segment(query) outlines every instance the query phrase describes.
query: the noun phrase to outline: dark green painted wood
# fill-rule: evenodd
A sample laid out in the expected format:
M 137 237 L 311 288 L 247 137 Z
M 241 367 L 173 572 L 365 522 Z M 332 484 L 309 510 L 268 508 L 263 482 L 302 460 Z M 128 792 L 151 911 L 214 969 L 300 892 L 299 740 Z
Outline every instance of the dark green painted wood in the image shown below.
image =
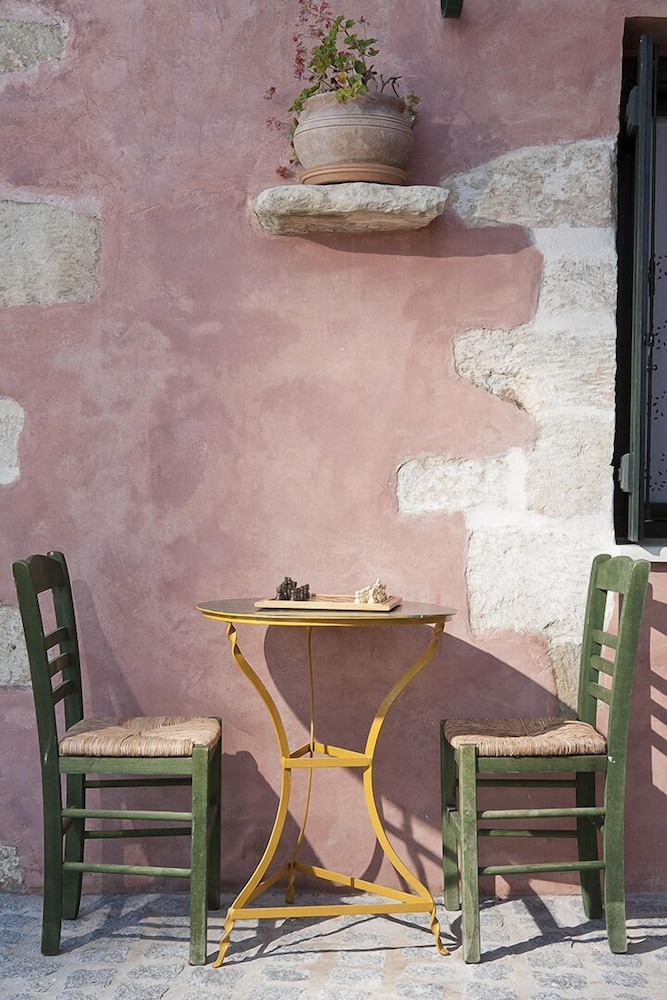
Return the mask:
M 628 493 L 628 540 L 641 541 L 645 534 L 649 437 L 649 413 L 652 331 L 653 291 L 653 229 L 655 190 L 655 143 L 658 47 L 649 37 L 643 35 L 640 40 L 638 63 L 638 81 L 630 96 L 626 116 L 627 131 L 635 140 L 634 173 L 632 308 L 632 325 L 629 452 L 624 458 L 621 487 Z
M 463 4 L 463 0 L 441 0 L 441 13 L 443 18 L 459 18 L 462 12 Z
M 441 773 L 443 865 L 444 893 L 444 905 L 447 910 L 461 910 L 461 899 L 459 885 L 457 834 L 459 828 L 452 825 L 452 811 L 456 806 L 456 771 L 453 750 L 441 734 L 440 744 L 441 754 Z
M 476 748 L 472 746 L 463 746 L 460 751 L 459 772 L 460 847 L 462 912 L 462 946 L 463 958 L 466 963 L 477 963 L 481 959 L 479 918 L 477 812 L 476 763 Z
M 56 705 L 62 702 L 66 729 L 84 717 L 77 632 L 70 583 L 65 557 L 57 551 L 14 562 L 13 571 L 27 645 L 36 715 L 42 779 L 44 846 L 44 894 L 42 932 L 42 953 L 51 955 L 59 952 L 62 919 L 78 916 L 83 872 L 132 874 L 189 878 L 191 905 L 190 962 L 194 964 L 205 964 L 207 904 L 219 906 L 221 782 L 221 741 L 210 751 L 197 745 L 191 757 L 141 758 L 60 757 Z M 93 863 L 84 861 L 85 840 L 191 836 L 191 868 Z M 191 811 L 140 808 L 88 809 L 85 796 L 87 788 L 113 788 L 140 789 L 189 784 L 191 788 Z M 180 822 L 186 827 L 87 828 L 90 819 Z M 49 634 L 45 632 L 39 600 L 40 595 L 51 596 L 56 626 Z M 65 775 L 66 803 L 62 801 L 61 775 Z
M 457 845 L 460 858 L 463 957 L 466 962 L 479 962 L 478 876 L 566 872 L 579 872 L 584 910 L 589 919 L 605 915 L 610 949 L 615 953 L 627 950 L 623 860 L 623 839 L 627 749 L 633 676 L 650 567 L 647 561 L 603 554 L 594 558 L 589 584 L 581 654 L 577 717 L 595 726 L 600 701 L 608 704 L 607 754 L 555 757 L 482 757 L 473 745 L 464 745 L 455 750 L 447 743 L 441 723 L 441 778 L 443 809 L 443 868 L 447 906 L 447 882 L 457 883 Z M 478 838 L 504 837 L 577 839 L 577 860 L 478 866 Z M 531 795 L 529 808 L 481 809 L 477 805 L 478 789 L 524 788 Z M 534 805 L 539 790 L 574 788 L 574 806 Z M 614 597 L 619 601 L 618 629 L 613 638 L 606 629 L 607 602 Z M 479 827 L 479 823 L 502 823 L 514 819 L 525 819 L 540 824 L 540 828 Z M 574 825 L 557 831 L 542 826 L 542 821 L 556 817 L 574 820 Z M 602 804 L 596 798 L 596 772 L 604 773 Z M 516 774 L 558 774 L 565 777 L 517 778 Z M 602 655 L 602 647 L 616 651 L 612 665 Z M 597 683 L 601 671 L 609 677 L 609 689 Z M 602 835 L 602 859 L 597 844 Z M 599 873 L 605 873 L 602 891 Z M 495 777 L 478 778 L 485 773 Z

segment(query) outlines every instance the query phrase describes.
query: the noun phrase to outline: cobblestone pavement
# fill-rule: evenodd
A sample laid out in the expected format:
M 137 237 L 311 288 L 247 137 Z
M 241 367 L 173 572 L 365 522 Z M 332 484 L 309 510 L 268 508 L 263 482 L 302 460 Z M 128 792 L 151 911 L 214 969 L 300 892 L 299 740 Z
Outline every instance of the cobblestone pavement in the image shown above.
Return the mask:
M 249 921 L 236 923 L 223 968 L 188 966 L 187 895 L 179 894 L 84 895 L 79 920 L 64 923 L 62 954 L 46 958 L 39 953 L 41 897 L 0 894 L 0 997 L 4 1000 L 27 1000 L 33 998 L 136 1000 L 203 1000 L 212 997 L 240 1000 L 367 1000 L 371 998 L 406 1000 L 659 1000 L 667 995 L 667 896 L 647 895 L 628 897 L 630 947 L 627 956 L 611 955 L 601 921 L 585 921 L 579 897 L 536 897 L 487 903 L 482 914 L 483 962 L 476 966 L 465 966 L 458 946 L 459 918 L 437 906 L 445 943 L 452 949 L 449 958 L 437 954 L 425 914 Z M 211 916 L 209 936 L 210 958 L 214 957 L 224 915 L 222 911 Z M 299 894 L 298 902 L 331 902 L 331 897 Z

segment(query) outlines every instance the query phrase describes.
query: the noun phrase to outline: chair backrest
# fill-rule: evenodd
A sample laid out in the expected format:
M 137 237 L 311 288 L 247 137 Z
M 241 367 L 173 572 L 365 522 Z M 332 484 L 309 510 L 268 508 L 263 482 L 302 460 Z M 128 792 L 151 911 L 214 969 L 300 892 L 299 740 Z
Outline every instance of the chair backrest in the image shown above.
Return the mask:
M 601 553 L 593 561 L 590 578 L 582 647 L 578 703 L 578 718 L 595 726 L 600 701 L 608 705 L 607 741 L 610 764 L 616 759 L 624 763 L 627 746 L 634 667 L 648 582 L 650 563 L 645 560 L 634 560 L 627 556 L 612 556 Z M 617 596 L 618 606 L 615 614 L 609 605 Z M 610 679 L 602 683 L 601 673 Z
M 83 711 L 79 651 L 73 603 L 69 575 L 64 555 L 56 551 L 43 555 L 38 554 L 13 563 L 13 572 L 28 654 L 42 763 L 45 767 L 58 760 L 58 734 L 56 706 L 63 701 L 64 723 L 66 729 L 82 719 Z M 45 628 L 45 618 L 49 623 Z

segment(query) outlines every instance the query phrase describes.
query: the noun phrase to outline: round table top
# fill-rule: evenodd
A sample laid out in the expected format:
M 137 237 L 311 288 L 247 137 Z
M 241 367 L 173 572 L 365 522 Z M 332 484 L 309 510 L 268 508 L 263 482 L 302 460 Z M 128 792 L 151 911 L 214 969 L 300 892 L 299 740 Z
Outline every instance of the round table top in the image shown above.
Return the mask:
M 308 607 L 306 603 L 294 602 L 294 608 L 257 608 L 255 604 L 256 598 L 243 598 L 199 603 L 196 608 L 206 617 L 220 621 L 270 625 L 331 626 L 376 626 L 445 623 L 457 613 L 453 608 L 421 603 L 404 602 L 390 611 L 363 611 L 363 605 L 359 605 L 360 610 L 316 610 Z

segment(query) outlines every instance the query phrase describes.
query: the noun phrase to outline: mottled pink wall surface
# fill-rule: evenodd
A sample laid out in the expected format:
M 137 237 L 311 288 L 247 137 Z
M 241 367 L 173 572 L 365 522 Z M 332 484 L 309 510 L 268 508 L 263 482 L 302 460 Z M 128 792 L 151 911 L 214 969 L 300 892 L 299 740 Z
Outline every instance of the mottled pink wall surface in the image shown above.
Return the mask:
M 422 231 L 406 234 L 273 237 L 257 229 L 247 200 L 278 181 L 273 170 L 284 154 L 280 137 L 266 130 L 264 92 L 271 83 L 290 93 L 294 3 L 283 0 L 114 0 L 54 0 L 38 7 L 64 19 L 69 31 L 62 59 L 4 79 L 0 98 L 0 185 L 2 197 L 49 202 L 101 217 L 99 289 L 91 302 L 1 309 L 0 394 L 19 401 L 25 412 L 18 480 L 0 488 L 0 602 L 14 604 L 11 559 L 55 547 L 66 551 L 74 583 L 91 708 L 96 713 L 218 713 L 225 719 L 224 879 L 237 885 L 254 867 L 270 829 L 278 786 L 277 747 L 267 714 L 231 661 L 222 626 L 203 619 L 194 608 L 198 601 L 269 594 L 286 573 L 320 591 L 350 591 L 380 576 L 407 599 L 454 605 L 459 609 L 435 660 L 396 704 L 380 740 L 377 782 L 396 847 L 435 890 L 439 888 L 438 720 L 450 714 L 553 714 L 558 705 L 544 640 L 507 631 L 476 641 L 468 631 L 465 578 L 466 528 L 459 515 L 408 517 L 397 512 L 396 471 L 410 457 L 437 452 L 475 458 L 530 444 L 537 433 L 532 418 L 455 375 L 450 351 L 453 335 L 472 326 L 512 327 L 533 315 L 542 259 L 523 228 L 466 229 L 447 214 Z M 366 15 L 389 56 L 422 99 L 411 182 L 428 185 L 520 146 L 617 134 L 623 16 L 661 13 L 661 3 L 563 0 L 557 4 L 467 0 L 461 21 L 441 21 L 438 0 L 349 0 L 345 12 Z M 656 571 L 638 678 L 630 791 L 627 876 L 631 889 L 667 889 L 661 864 L 667 773 L 659 719 L 665 702 L 666 578 Z M 322 713 L 320 739 L 355 747 L 390 681 L 426 641 L 426 630 L 317 633 L 314 650 Z M 39 768 L 30 691 L 2 691 L 0 842 L 19 847 L 28 885 L 41 882 Z M 317 782 L 306 851 L 332 869 L 377 874 L 373 833 L 363 822 L 359 775 L 345 771 Z M 268 676 L 296 739 L 306 727 L 305 645 L 296 630 L 241 631 L 244 652 Z M 300 822 L 299 792 L 288 827 Z M 18 5 L 0 4 L 0 17 L 14 13 Z

